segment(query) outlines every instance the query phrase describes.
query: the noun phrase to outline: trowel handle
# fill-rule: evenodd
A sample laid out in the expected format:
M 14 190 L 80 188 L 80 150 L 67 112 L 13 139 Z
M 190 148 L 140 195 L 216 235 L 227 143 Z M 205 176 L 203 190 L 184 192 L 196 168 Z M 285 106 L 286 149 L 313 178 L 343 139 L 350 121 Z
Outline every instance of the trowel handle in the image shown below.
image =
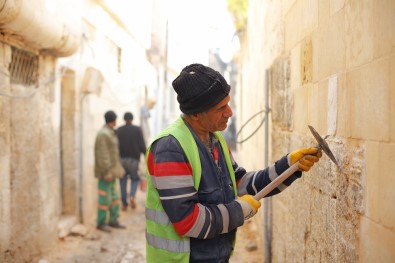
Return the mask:
M 299 161 L 298 161 L 291 166 L 285 171 L 280 175 L 264 188 L 255 195 L 254 198 L 255 199 L 259 201 L 261 199 L 271 192 L 271 191 L 277 187 L 284 181 L 294 173 L 298 170 Z

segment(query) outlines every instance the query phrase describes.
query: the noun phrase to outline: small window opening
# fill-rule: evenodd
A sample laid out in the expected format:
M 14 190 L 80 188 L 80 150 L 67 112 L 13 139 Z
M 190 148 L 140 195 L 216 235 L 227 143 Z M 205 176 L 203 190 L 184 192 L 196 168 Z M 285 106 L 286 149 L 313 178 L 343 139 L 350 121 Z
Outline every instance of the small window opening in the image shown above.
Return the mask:
M 12 53 L 11 62 L 9 66 L 10 78 L 11 84 L 34 85 L 36 85 L 38 80 L 38 56 L 32 53 L 19 49 L 15 47 L 12 47 Z

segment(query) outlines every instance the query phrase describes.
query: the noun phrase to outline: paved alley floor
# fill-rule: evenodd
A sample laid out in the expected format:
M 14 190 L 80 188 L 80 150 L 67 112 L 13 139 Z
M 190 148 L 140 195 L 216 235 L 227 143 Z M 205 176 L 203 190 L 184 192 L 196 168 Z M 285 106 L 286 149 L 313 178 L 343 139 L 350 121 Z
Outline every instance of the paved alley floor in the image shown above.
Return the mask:
M 50 251 L 41 256 L 37 263 L 122 263 L 141 263 L 146 262 L 145 258 L 145 221 L 144 212 L 145 192 L 139 191 L 137 195 L 137 206 L 135 210 L 129 209 L 125 212 L 121 211 L 120 222 L 126 225 L 128 229 L 122 230 L 115 229 L 110 233 L 104 233 L 95 229 L 95 225 L 87 226 L 89 233 L 83 237 L 81 236 L 68 236 L 62 240 L 59 240 Z M 245 225 L 239 228 L 235 252 L 230 262 L 235 263 L 247 262 L 252 263 L 263 262 L 263 258 L 261 245 L 256 236 L 257 232 L 252 221 L 248 221 Z
M 90 225 L 85 225 L 88 229 L 88 234 L 83 237 L 70 235 L 62 240 L 59 240 L 49 253 L 42 255 L 39 263 L 120 263 L 127 263 L 131 262 L 136 263 L 145 262 L 145 225 L 144 208 L 145 192 L 138 191 L 137 198 L 137 206 L 133 211 L 129 206 L 127 212 L 120 211 L 120 217 L 119 221 L 127 227 L 126 229 L 113 229 L 111 233 L 107 233 L 99 231 L 95 228 L 95 221 Z

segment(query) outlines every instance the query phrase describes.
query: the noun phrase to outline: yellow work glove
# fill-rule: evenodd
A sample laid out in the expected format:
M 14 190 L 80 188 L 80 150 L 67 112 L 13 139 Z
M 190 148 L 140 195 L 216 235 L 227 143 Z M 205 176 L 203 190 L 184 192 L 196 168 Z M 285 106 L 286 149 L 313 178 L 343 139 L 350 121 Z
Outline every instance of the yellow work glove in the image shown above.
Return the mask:
M 322 156 L 322 152 L 317 148 L 302 148 L 291 152 L 288 156 L 288 162 L 290 166 L 299 161 L 299 170 L 306 172 L 310 170 L 310 169 L 314 164 L 315 163 L 319 161 L 319 158 L 323 157 Z
M 261 205 L 261 204 L 259 201 L 255 200 L 253 196 L 251 195 L 243 195 L 236 200 L 241 206 L 243 211 L 244 219 L 246 220 L 250 218 L 256 214 Z

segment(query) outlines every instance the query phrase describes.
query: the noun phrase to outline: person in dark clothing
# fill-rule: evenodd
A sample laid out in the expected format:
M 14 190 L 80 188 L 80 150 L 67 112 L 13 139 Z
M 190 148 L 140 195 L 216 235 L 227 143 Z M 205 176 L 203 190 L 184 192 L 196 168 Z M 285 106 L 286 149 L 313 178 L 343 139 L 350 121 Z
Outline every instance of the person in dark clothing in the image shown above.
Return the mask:
M 121 198 L 123 206 L 121 210 L 126 211 L 128 206 L 128 195 L 127 188 L 128 178 L 132 179 L 131 180 L 131 187 L 130 196 L 129 200 L 131 208 L 134 209 L 136 205 L 135 202 L 135 197 L 137 190 L 139 182 L 139 178 L 138 171 L 140 156 L 142 154 L 144 155 L 146 151 L 146 147 L 142 131 L 140 127 L 132 124 L 133 118 L 133 114 L 130 112 L 126 112 L 124 115 L 124 119 L 126 124 L 122 126 L 117 129 L 117 134 L 119 143 L 119 147 L 122 164 L 126 172 L 124 176 L 120 178 Z
M 269 197 L 280 193 L 302 176 L 302 172 L 307 172 L 319 159 L 323 154 L 316 148 L 301 148 L 283 156 L 273 164 L 260 170 L 248 171 L 236 162 L 221 131 L 225 130 L 232 115 L 230 104 L 230 87 L 220 73 L 209 67 L 199 64 L 191 64 L 183 69 L 178 77 L 172 82 L 182 115 L 159 134 L 149 146 L 146 156 L 147 174 L 146 211 L 146 254 L 148 263 L 177 262 L 181 263 L 194 262 L 214 263 L 228 262 L 234 248 L 237 227 L 256 214 L 261 204 L 253 197 L 297 161 L 299 170 L 286 179 L 282 184 L 270 192 Z M 257 153 L 250 153 L 252 158 Z

